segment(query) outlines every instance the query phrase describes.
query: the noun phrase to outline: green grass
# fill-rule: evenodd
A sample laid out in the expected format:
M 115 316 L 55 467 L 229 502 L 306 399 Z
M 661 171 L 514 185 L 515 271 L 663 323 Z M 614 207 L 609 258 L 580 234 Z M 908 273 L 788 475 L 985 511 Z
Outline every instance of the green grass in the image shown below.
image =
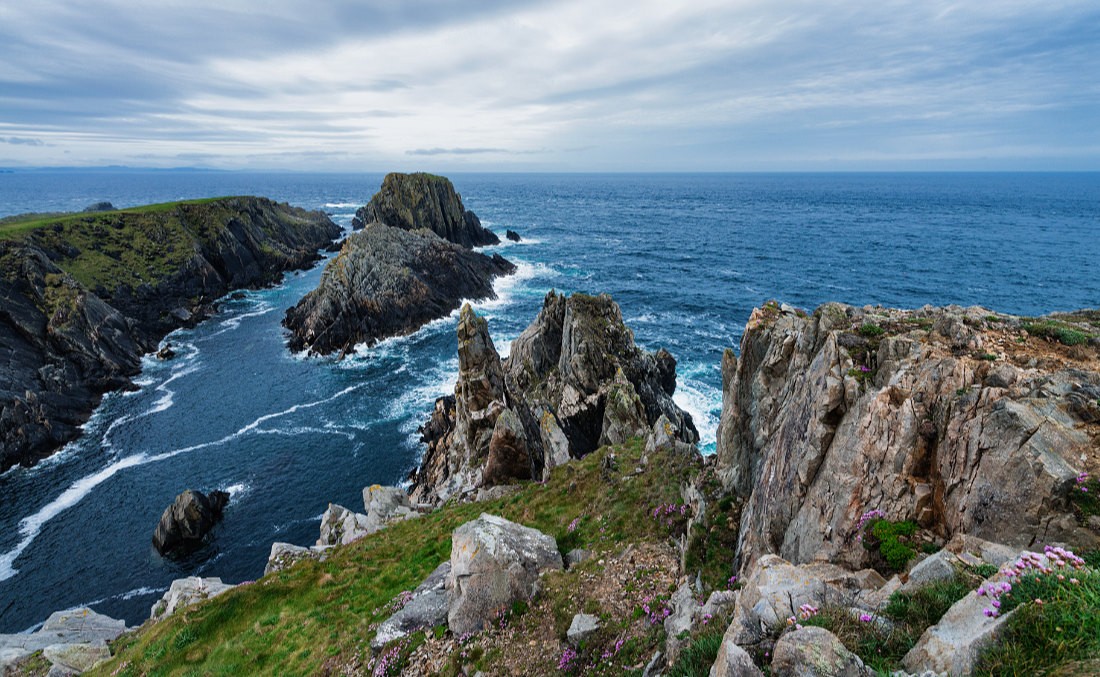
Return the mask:
M 981 658 L 973 675 L 1042 675 L 1052 668 L 1100 656 L 1100 572 L 1094 569 L 1065 572 L 1066 581 L 1059 581 L 1051 576 L 1027 576 L 1015 585 L 1012 594 L 1015 604 L 1019 605 L 1007 623 L 1000 642 Z M 1068 582 L 1072 575 L 1079 581 L 1075 584 Z M 1036 598 L 1042 599 L 1042 605 L 1032 602 Z
M 1061 321 L 1050 319 L 1037 319 L 1023 321 L 1020 326 L 1031 335 L 1053 340 L 1068 346 L 1082 345 L 1088 342 L 1094 335 Z
M 679 502 L 679 485 L 699 470 L 695 458 L 676 454 L 652 456 L 644 472 L 634 473 L 644 445 L 636 440 L 624 445 L 598 450 L 584 459 L 556 468 L 547 484 L 527 484 L 522 490 L 501 499 L 483 503 L 451 505 L 414 520 L 394 524 L 351 545 L 334 550 L 325 562 L 307 561 L 184 610 L 159 623 L 149 624 L 115 642 L 113 660 L 92 674 L 110 674 L 121 666 L 120 675 L 238 674 L 276 671 L 287 676 L 324 673 L 326 665 L 365 665 L 369 657 L 370 626 L 388 616 L 387 604 L 403 590 L 411 590 L 450 555 L 452 530 L 484 512 L 500 515 L 562 539 L 572 519 L 581 518 L 572 536 L 580 546 L 597 551 L 619 549 L 627 542 L 664 542 L 670 538 L 667 526 L 648 518 L 649 511 L 658 504 Z M 610 453 L 617 454 L 619 471 L 601 472 L 602 461 Z
M 1100 515 L 1100 479 L 1092 478 L 1084 481 L 1075 483 L 1069 490 L 1069 500 L 1072 507 L 1079 520 L 1083 523 L 1091 516 Z
M 715 661 L 721 646 L 725 629 L 724 625 L 700 635 L 694 639 L 692 643 L 682 649 L 676 663 L 672 665 L 666 673 L 667 677 L 706 677 Z
M 878 338 L 883 336 L 887 332 L 884 328 L 874 323 L 867 322 L 861 325 L 858 331 L 860 335 L 866 338 Z

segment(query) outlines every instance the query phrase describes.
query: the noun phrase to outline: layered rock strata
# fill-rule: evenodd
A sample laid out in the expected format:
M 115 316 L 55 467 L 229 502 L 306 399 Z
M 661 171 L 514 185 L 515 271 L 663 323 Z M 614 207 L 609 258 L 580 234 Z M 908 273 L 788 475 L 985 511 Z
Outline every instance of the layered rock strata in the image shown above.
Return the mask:
M 448 178 L 425 173 L 390 173 L 384 178 L 381 188 L 366 205 L 358 209 L 352 223 L 354 229 L 361 229 L 374 222 L 405 230 L 428 229 L 444 239 L 467 248 L 499 244 L 499 238 L 483 226 L 477 216 L 463 206 L 461 199 Z
M 754 310 L 742 338 L 740 359 L 728 350 L 723 364 L 724 404 L 718 435 L 718 462 L 728 486 L 745 500 L 739 535 L 739 554 L 743 570 L 765 553 L 776 553 L 796 564 L 821 559 L 859 569 L 871 560 L 856 531 L 862 514 L 877 509 L 888 520 L 913 520 L 943 540 L 961 532 L 1022 548 L 1044 540 L 1096 545 L 1097 535 L 1076 521 L 1067 498 L 1080 471 L 1097 471 L 1100 458 L 1100 352 L 1088 340 L 1091 325 L 1073 316 L 1030 322 L 978 308 L 931 308 L 909 311 L 827 304 L 810 314 L 773 303 Z M 1054 326 L 1075 345 L 1069 346 L 1028 332 L 1027 326 L 1037 335 Z
M 426 229 L 409 231 L 373 223 L 348 237 L 338 256 L 327 264 L 319 286 L 287 312 L 284 324 L 291 332 L 289 347 L 296 351 L 306 349 L 315 354 L 350 351 L 357 343 L 372 344 L 386 337 L 411 333 L 430 321 L 447 315 L 457 308 L 463 299 L 496 298 L 491 283 L 495 277 L 512 273 L 516 267 L 499 255 L 488 256 L 445 240 Z
M 233 289 L 262 286 L 276 281 L 283 271 L 307 266 L 317 259 L 317 250 L 339 235 L 340 229 L 321 212 L 309 212 L 261 198 L 242 197 L 191 202 L 122 211 L 63 216 L 32 228 L 26 233 L 0 241 L 0 472 L 16 464 L 30 465 L 75 438 L 104 392 L 130 386 L 130 379 L 139 372 L 141 355 L 156 349 L 158 341 L 171 330 L 192 324 L 214 311 L 213 301 Z
M 485 319 L 477 316 L 468 305 L 462 308 L 457 331 L 460 374 L 453 397 L 441 398 L 421 434 L 429 446 L 420 468 L 413 474 L 413 500 L 430 503 L 471 492 L 478 487 L 504 484 L 517 479 L 544 478 L 550 469 L 573 458 L 580 458 L 602 445 L 648 434 L 655 422 L 663 416 L 672 437 L 692 444 L 699 438 L 690 416 L 674 403 L 675 359 L 663 349 L 651 354 L 635 345 L 632 332 L 623 323 L 620 309 L 609 296 L 574 295 L 569 298 L 550 291 L 536 320 L 512 344 L 510 357 L 502 361 L 493 344 Z

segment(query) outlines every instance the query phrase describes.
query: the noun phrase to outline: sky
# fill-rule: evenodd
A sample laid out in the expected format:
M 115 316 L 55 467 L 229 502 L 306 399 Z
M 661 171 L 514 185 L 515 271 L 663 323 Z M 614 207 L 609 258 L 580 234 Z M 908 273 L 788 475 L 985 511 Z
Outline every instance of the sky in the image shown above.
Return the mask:
M 1100 4 L 1094 0 L 861 1 L 735 0 L 264 0 L 0 0 L 0 166 L 127 166 L 326 171 L 731 171 L 1100 170 Z

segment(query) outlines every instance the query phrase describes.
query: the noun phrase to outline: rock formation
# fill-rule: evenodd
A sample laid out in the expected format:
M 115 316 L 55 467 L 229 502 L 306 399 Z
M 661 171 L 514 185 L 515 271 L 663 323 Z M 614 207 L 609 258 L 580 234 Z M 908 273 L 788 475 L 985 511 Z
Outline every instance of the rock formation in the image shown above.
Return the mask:
M 515 266 L 498 255 L 488 256 L 446 241 L 427 230 L 408 231 L 374 223 L 348 237 L 339 255 L 328 263 L 318 287 L 287 312 L 284 323 L 292 333 L 288 344 L 293 351 L 307 349 L 318 354 L 349 350 L 359 343 L 372 344 L 385 337 L 411 333 L 433 319 L 444 317 L 458 307 L 463 299 L 495 298 L 492 286 L 493 277 L 513 273 Z
M 689 415 L 674 404 L 675 360 L 666 350 L 649 353 L 637 347 L 617 305 L 607 296 L 574 295 L 568 298 L 550 291 L 536 320 L 513 342 L 510 356 L 501 362 L 484 321 L 467 305 L 462 308 L 457 331 L 460 374 L 453 398 L 441 398 L 421 434 L 429 446 L 410 492 L 416 501 L 432 502 L 515 479 L 543 478 L 550 469 L 572 458 L 580 458 L 604 444 L 619 442 L 633 436 L 646 436 L 655 422 L 664 415 L 673 436 L 690 444 L 699 438 Z
M 200 492 L 188 489 L 177 496 L 172 504 L 163 513 L 152 537 L 152 543 L 159 553 L 163 555 L 192 550 L 202 545 L 206 536 L 221 517 L 225 506 L 229 500 L 229 494 L 221 491 L 213 491 L 207 496 Z
M 316 251 L 341 232 L 323 213 L 305 211 L 260 198 L 227 198 L 217 200 L 180 203 L 165 209 L 63 215 L 24 234 L 0 241 L 0 472 L 18 463 L 30 465 L 79 435 L 80 429 L 104 392 L 126 387 L 139 371 L 142 354 L 154 350 L 164 334 L 213 313 L 212 301 L 234 288 L 262 286 L 276 281 L 283 271 L 304 267 L 316 260 Z
M 381 188 L 366 205 L 357 210 L 351 226 L 357 230 L 375 222 L 406 230 L 427 228 L 442 238 L 467 248 L 488 245 L 499 244 L 499 238 L 481 225 L 480 221 L 474 213 L 465 209 L 451 182 L 447 178 L 424 173 L 390 173 L 384 178 Z
M 20 670 L 12 671 L 16 663 L 39 651 L 43 651 L 43 656 L 51 665 L 49 674 L 72 675 L 88 670 L 111 655 L 107 643 L 127 631 L 124 621 L 111 618 L 84 607 L 54 612 L 37 631 L 32 633 L 0 634 L 0 674 L 25 674 Z
M 518 233 L 513 230 L 509 229 L 505 233 L 507 240 L 515 242 L 520 242 L 522 238 Z
M 232 589 L 237 586 L 223 583 L 221 579 L 216 577 L 203 578 L 195 576 L 174 580 L 161 599 L 151 608 L 150 619 L 156 621 L 171 615 L 180 608 L 212 598 Z
M 776 553 L 795 563 L 821 559 L 859 569 L 871 556 L 856 537 L 861 514 L 879 509 L 888 520 L 913 520 L 943 541 L 960 532 L 1023 548 L 1039 541 L 1063 541 L 1095 547 L 1097 535 L 1076 523 L 1067 498 L 1078 472 L 1097 469 L 1100 456 L 1100 354 L 1087 340 L 1089 326 L 1069 317 L 1029 322 L 977 308 L 930 308 L 906 311 L 827 304 L 809 314 L 772 303 L 754 311 L 744 333 L 739 360 L 729 350 L 723 364 L 724 404 L 718 435 L 718 462 L 728 486 L 745 499 L 738 546 L 743 570 L 765 553 Z M 1073 347 L 1029 334 L 1027 326 L 1036 334 L 1065 332 Z

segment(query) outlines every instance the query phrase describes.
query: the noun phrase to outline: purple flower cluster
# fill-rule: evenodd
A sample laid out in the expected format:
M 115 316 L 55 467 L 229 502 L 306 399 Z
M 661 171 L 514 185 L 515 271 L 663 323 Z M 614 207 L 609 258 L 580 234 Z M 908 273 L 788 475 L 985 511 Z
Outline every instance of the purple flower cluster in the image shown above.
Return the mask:
M 414 597 L 413 592 L 408 590 L 403 590 L 391 601 L 389 607 L 390 611 L 394 613 L 405 607 Z
M 799 606 L 797 619 L 795 615 L 787 617 L 787 624 L 794 627 L 796 629 L 801 629 L 802 627 L 798 620 L 807 620 L 817 615 L 819 611 L 819 608 L 808 603 L 806 603 Z
M 566 647 L 558 661 L 558 670 L 565 671 L 571 670 L 573 666 L 572 663 L 577 657 L 577 653 L 572 648 Z
M 400 674 L 401 654 L 408 645 L 408 639 L 394 645 L 380 655 L 373 659 L 368 665 L 371 670 L 372 677 L 386 677 L 391 674 Z
M 659 505 L 653 509 L 651 513 L 653 518 L 659 520 L 663 517 L 674 516 L 678 513 L 681 516 L 686 516 L 689 507 L 685 504 L 670 504 Z
M 609 660 L 619 653 L 625 643 L 625 638 L 620 637 L 613 646 L 608 648 L 602 653 L 601 658 L 603 660 Z
M 738 579 L 738 575 L 731 575 L 727 581 L 727 587 L 732 590 L 736 584 Z
M 572 533 L 578 528 L 581 517 L 577 517 L 572 520 L 567 528 L 568 533 Z
M 1089 478 L 1089 472 L 1081 472 L 1076 479 L 1076 489 L 1083 493 L 1088 493 L 1088 488 L 1086 484 Z
M 661 622 L 670 615 L 671 611 L 666 601 L 659 598 L 656 598 L 652 595 L 648 595 L 643 599 L 641 607 L 651 626 Z
M 985 617 L 992 618 L 999 617 L 1002 605 L 1001 596 L 1010 596 L 1013 589 L 1013 582 L 1018 583 L 1025 576 L 1053 576 L 1059 581 L 1066 581 L 1065 569 L 1079 570 L 1085 566 L 1085 561 L 1071 551 L 1060 547 L 1054 547 L 1047 545 L 1043 555 L 1033 552 L 1025 552 L 1012 564 L 1002 569 L 1001 573 L 1007 580 L 982 585 L 975 593 L 979 596 L 990 598 L 990 606 L 982 610 Z M 1071 577 L 1068 581 L 1072 584 L 1079 584 L 1079 579 Z M 1036 604 L 1042 604 L 1042 599 L 1035 599 Z
M 862 514 L 857 524 L 856 530 L 857 534 L 857 541 L 862 542 L 862 537 L 865 526 L 873 520 L 885 518 L 885 513 L 878 509 L 872 509 Z

